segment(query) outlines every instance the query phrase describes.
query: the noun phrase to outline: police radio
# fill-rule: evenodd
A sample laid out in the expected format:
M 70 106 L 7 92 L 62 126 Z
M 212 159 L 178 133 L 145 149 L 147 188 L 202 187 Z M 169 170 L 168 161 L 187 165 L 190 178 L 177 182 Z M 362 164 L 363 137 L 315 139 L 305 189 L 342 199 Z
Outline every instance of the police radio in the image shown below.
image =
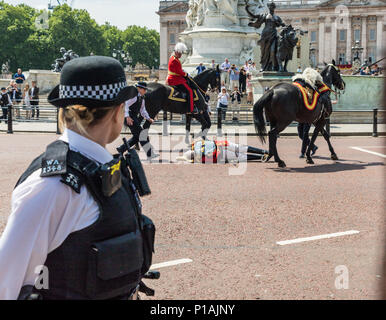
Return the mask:
M 141 161 L 135 149 L 131 148 L 130 147 L 126 139 L 127 138 L 123 138 L 123 144 L 119 147 L 117 149 L 123 159 L 125 160 L 126 164 L 130 169 L 134 185 L 137 189 L 140 196 L 145 196 L 150 194 L 151 192 Z

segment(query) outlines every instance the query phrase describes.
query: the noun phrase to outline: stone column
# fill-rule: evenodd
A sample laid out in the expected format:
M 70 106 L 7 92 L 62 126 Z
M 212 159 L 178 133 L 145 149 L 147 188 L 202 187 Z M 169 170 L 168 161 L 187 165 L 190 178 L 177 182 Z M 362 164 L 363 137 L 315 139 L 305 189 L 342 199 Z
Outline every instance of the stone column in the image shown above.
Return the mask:
M 168 41 L 169 43 L 168 34 L 168 22 L 161 22 L 160 31 L 160 68 L 167 68 L 168 62 Z
M 378 60 L 382 58 L 383 51 L 384 47 L 383 42 L 383 33 L 382 35 L 383 29 L 383 20 L 382 22 L 383 16 L 377 16 L 377 24 L 376 37 L 377 41 L 376 42 L 376 60 Z
M 318 64 L 322 64 L 325 59 L 324 47 L 325 35 L 325 17 L 319 17 L 319 34 L 318 45 L 319 53 Z
M 361 47 L 363 47 L 362 57 L 362 61 L 365 61 L 363 60 L 367 59 L 367 15 L 362 15 L 361 18 L 361 25 L 362 29 L 361 40 Z
M 337 32 L 336 17 L 334 16 L 332 17 L 330 17 L 331 25 L 331 58 L 335 60 L 337 64 L 339 61 L 337 55 Z
M 327 61 L 325 62 L 330 63 L 332 58 L 331 57 L 331 39 L 332 35 L 331 33 L 332 31 L 331 24 L 330 20 L 327 20 L 325 24 L 324 34 L 324 61 Z
M 352 59 L 352 50 L 351 52 L 352 46 L 352 25 L 351 18 L 349 15 L 348 20 L 347 37 L 346 42 L 347 40 L 346 47 L 346 60 L 350 63 Z

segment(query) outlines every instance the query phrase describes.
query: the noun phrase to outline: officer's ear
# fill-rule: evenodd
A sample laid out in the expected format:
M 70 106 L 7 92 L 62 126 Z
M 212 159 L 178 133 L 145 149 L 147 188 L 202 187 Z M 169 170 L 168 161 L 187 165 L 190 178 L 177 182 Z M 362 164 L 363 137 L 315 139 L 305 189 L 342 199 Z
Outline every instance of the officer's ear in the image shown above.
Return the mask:
M 114 108 L 113 111 L 113 117 L 112 117 L 114 122 L 120 123 L 122 122 L 121 119 L 123 115 L 124 117 L 124 109 L 125 103 L 121 103 L 121 104 Z

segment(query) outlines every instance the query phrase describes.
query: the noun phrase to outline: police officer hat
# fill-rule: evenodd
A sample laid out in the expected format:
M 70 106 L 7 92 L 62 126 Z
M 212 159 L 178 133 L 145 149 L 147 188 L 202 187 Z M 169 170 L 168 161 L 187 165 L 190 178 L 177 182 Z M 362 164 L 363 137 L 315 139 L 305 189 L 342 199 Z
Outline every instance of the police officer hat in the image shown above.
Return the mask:
M 142 88 L 147 90 L 147 83 L 145 82 L 138 82 L 135 86 L 138 88 Z
M 105 107 L 118 105 L 137 95 L 137 90 L 132 86 L 127 86 L 125 73 L 121 64 L 115 58 L 100 56 L 88 56 L 74 59 L 66 63 L 61 71 L 60 84 L 55 87 L 50 93 L 47 101 L 57 107 L 66 107 L 72 105 L 83 105 L 90 108 Z
M 5 86 L 4 88 L 3 86 L 0 90 L 1 91 L 2 91 L 6 90 Z

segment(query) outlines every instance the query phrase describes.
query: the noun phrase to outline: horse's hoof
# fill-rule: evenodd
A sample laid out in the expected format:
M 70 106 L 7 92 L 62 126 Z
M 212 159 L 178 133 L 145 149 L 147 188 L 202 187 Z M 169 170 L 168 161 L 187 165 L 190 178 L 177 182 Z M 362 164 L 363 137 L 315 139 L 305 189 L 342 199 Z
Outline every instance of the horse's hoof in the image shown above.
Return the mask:
M 307 164 L 314 164 L 314 160 L 313 162 L 312 158 L 307 158 L 306 161 Z
M 283 168 L 287 167 L 286 166 L 285 162 L 281 160 L 278 162 L 278 167 Z
M 331 154 L 331 159 L 334 160 L 339 160 L 337 155 L 334 153 L 335 154 Z
M 267 162 L 271 159 L 272 155 L 266 154 L 265 153 L 262 159 L 262 162 L 266 163 Z

